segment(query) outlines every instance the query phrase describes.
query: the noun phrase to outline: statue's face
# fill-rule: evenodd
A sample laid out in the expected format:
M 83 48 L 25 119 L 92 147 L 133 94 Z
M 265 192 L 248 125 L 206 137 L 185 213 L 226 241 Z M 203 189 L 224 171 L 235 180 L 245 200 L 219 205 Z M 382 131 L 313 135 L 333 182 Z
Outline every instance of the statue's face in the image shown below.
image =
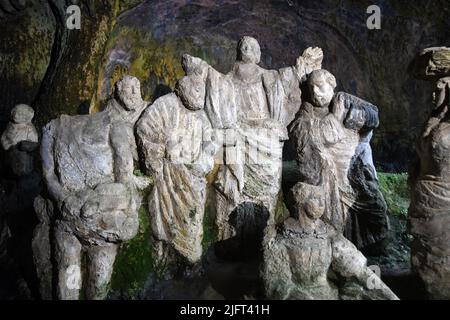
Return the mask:
M 316 198 L 307 199 L 309 200 L 304 205 L 305 214 L 311 219 L 315 220 L 321 218 L 324 213 L 325 209 L 325 205 L 323 199 L 318 197 Z
M 123 80 L 119 93 L 119 97 L 123 104 L 123 105 L 126 110 L 135 110 L 142 104 L 143 100 L 141 95 L 141 91 L 140 84 L 139 80 L 135 78 L 131 78 L 129 79 Z
M 253 63 L 257 64 L 261 61 L 260 60 L 261 53 L 259 44 L 257 40 L 251 37 L 246 37 L 242 38 L 239 44 L 238 50 L 238 54 L 240 61 L 247 63 Z
M 23 123 L 30 123 L 32 120 L 34 116 L 34 111 L 30 106 L 22 104 L 15 106 L 11 112 L 11 119 L 14 123 L 18 124 Z
M 437 108 L 438 107 L 441 106 L 445 101 L 448 90 L 450 87 L 450 77 L 445 77 L 437 81 L 435 90 L 434 90 L 432 98 L 433 98 L 433 102 Z
M 179 80 L 176 86 L 176 92 L 179 97 L 182 101 L 185 107 L 193 111 L 203 109 L 205 100 L 206 92 L 205 84 L 200 77 L 196 76 L 186 76 Z
M 309 83 L 309 88 L 313 104 L 317 107 L 328 107 L 334 95 L 334 89 L 332 85 L 326 80 L 325 76 L 321 75 L 321 76 L 316 77 L 311 81 Z

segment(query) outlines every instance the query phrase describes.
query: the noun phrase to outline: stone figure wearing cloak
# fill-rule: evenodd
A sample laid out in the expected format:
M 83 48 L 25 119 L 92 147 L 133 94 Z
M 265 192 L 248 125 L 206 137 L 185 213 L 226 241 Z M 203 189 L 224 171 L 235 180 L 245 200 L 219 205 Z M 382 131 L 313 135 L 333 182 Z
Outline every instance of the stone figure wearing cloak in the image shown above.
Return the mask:
M 423 281 L 427 295 L 430 299 L 450 299 L 450 293 L 450 188 L 450 76 L 440 78 L 437 82 L 434 97 L 435 109 L 426 124 L 416 144 L 417 159 L 410 171 L 411 197 L 411 202 L 408 212 L 409 231 L 413 235 L 414 239 L 411 245 L 411 261 L 413 269 Z
M 384 199 L 378 190 L 376 180 L 376 172 L 371 158 L 370 139 L 372 130 L 378 126 L 378 109 L 373 105 L 352 95 L 342 92 L 334 93 L 336 81 L 333 75 L 324 69 L 313 71 L 307 79 L 310 96 L 310 100 L 303 103 L 294 121 L 289 128 L 290 136 L 293 140 L 296 149 L 298 166 L 300 170 L 301 181 L 311 184 L 324 186 L 329 192 L 326 201 L 327 210 L 323 218 L 339 231 L 349 233 L 349 238 L 360 248 L 384 238 L 389 227 Z M 356 163 L 362 168 L 359 172 L 353 172 Z M 362 184 L 361 179 L 365 183 L 355 188 L 356 182 Z M 372 181 L 370 185 L 366 180 Z
M 300 83 L 310 71 L 320 68 L 323 56 L 320 48 L 309 48 L 298 58 L 295 66 L 276 70 L 266 70 L 259 66 L 260 58 L 260 47 L 256 39 L 246 36 L 239 40 L 237 51 L 237 60 L 230 72 L 225 76 L 207 65 L 205 110 L 214 129 L 222 130 L 223 134 L 219 139 L 223 144 L 223 163 L 220 164 L 215 183 L 217 208 L 216 222 L 219 230 L 219 239 L 223 240 L 232 236 L 234 232 L 233 227 L 228 223 L 230 213 L 242 202 L 251 202 L 265 207 L 270 211 L 269 224 L 274 220 L 274 214 L 277 200 L 281 185 L 282 155 L 283 143 L 288 137 L 286 127 L 293 119 L 301 103 Z
M 143 114 L 137 125 L 137 132 L 139 144 L 148 173 L 154 176 L 154 185 L 149 200 L 149 210 L 153 235 L 159 245 L 168 244 L 191 264 L 199 261 L 202 255 L 203 223 L 206 195 L 206 181 L 205 176 L 214 168 L 214 160 L 215 146 L 212 141 L 212 135 L 211 126 L 203 110 L 205 98 L 205 80 L 201 70 L 196 70 L 195 64 L 201 65 L 202 60 L 184 55 L 183 66 L 187 75 L 176 83 L 175 92 L 158 98 Z M 159 255 L 165 254 L 166 250 L 162 247 L 157 249 Z

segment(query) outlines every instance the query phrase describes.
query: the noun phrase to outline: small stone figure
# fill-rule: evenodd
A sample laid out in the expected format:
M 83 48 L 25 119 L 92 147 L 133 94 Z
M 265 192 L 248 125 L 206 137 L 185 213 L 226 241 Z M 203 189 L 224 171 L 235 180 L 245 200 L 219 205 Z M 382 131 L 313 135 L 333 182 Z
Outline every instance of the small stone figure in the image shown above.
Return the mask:
M 140 204 L 140 199 L 137 189 L 146 187 L 149 183 L 148 178 L 138 177 L 133 174 L 137 151 L 134 135 L 134 125 L 147 104 L 141 97 L 139 80 L 133 77 L 126 76 L 116 83 L 114 95 L 104 111 L 90 115 L 69 116 L 63 115 L 44 127 L 41 151 L 44 176 L 48 191 L 53 201 L 55 225 L 54 229 L 55 245 L 54 257 L 57 268 L 57 299 L 78 299 L 81 287 L 82 253 L 87 253 L 86 274 L 87 278 L 86 299 L 103 299 L 106 295 L 119 243 L 133 238 L 137 234 L 139 221 L 137 211 Z M 44 202 L 41 207 L 49 208 Z
M 155 182 L 149 200 L 149 210 L 153 234 L 159 245 L 168 244 L 191 264 L 198 262 L 202 255 L 203 223 L 206 195 L 206 176 L 213 168 L 216 148 L 212 140 L 212 133 L 211 126 L 203 110 L 205 97 L 205 79 L 200 67 L 204 62 L 200 59 L 184 55 L 183 60 L 183 66 L 187 75 L 177 82 L 174 92 L 159 98 L 145 111 L 137 125 L 137 135 L 144 162 L 149 174 L 154 176 Z M 161 256 L 168 252 L 163 247 L 158 249 Z
M 412 166 L 409 175 L 409 181 L 411 188 L 411 202 L 408 213 L 409 229 L 414 238 L 411 247 L 411 261 L 413 269 L 423 281 L 428 299 L 450 299 L 450 110 L 450 48 L 427 48 L 411 63 L 412 71 L 416 77 L 437 82 L 433 96 L 434 107 L 431 115 L 417 141 L 416 146 L 417 159 Z
M 280 226 L 276 235 L 266 237 L 264 245 L 264 259 L 262 273 L 266 297 L 270 299 L 298 299 L 302 300 L 317 299 L 321 300 L 352 299 L 398 299 L 395 295 L 366 264 L 366 259 L 351 242 L 333 228 L 320 219 L 326 209 L 325 199 L 327 192 L 323 185 L 316 186 L 299 182 L 293 187 L 289 196 L 292 209 L 291 216 Z
M 5 226 L 8 230 L 9 239 L 8 240 L 9 246 L 15 250 L 10 250 L 9 255 L 15 266 L 14 271 L 15 275 L 11 274 L 12 278 L 17 276 L 20 280 L 24 289 L 27 285 L 31 288 L 35 279 L 35 270 L 32 257 L 31 239 L 36 220 L 33 207 L 34 201 L 41 191 L 41 175 L 36 164 L 38 147 L 38 133 L 32 122 L 34 115 L 34 111 L 29 105 L 19 104 L 12 109 L 10 121 L 1 137 L 1 145 L 4 152 L 4 160 L 2 165 L 4 169 L 1 182 L 5 189 L 4 200 L 1 205 L 4 217 L 3 216 Z
M 333 93 L 336 86 L 336 79 L 331 73 L 323 69 L 311 71 L 307 81 L 310 96 L 310 100 L 303 103 L 294 122 L 290 126 L 290 137 L 294 142 L 301 177 L 301 181 L 315 185 L 321 185 L 329 191 L 326 200 L 328 209 L 325 214 L 324 219 L 341 232 L 345 230 L 351 240 L 360 248 L 374 243 L 384 238 L 389 228 L 389 224 L 386 212 L 386 205 L 377 185 L 376 171 L 373 165 L 372 156 L 369 142 L 372 134 L 372 130 L 378 126 L 378 109 L 373 105 L 352 95 L 343 92 Z
M 33 151 L 38 147 L 38 134 L 36 129 L 32 122 L 34 115 L 34 111 L 30 106 L 23 104 L 19 104 L 12 109 L 11 114 L 11 120 L 1 137 L 1 143 L 2 147 L 7 153 L 7 162 L 13 174 L 18 177 L 30 174 L 34 168 L 34 160 Z

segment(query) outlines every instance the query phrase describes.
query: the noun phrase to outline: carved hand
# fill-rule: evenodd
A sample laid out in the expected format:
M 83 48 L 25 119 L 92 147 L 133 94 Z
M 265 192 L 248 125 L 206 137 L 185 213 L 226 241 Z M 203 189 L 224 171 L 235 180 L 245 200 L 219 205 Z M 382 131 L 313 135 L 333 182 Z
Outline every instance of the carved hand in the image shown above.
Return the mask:
M 310 48 L 305 49 L 301 56 L 297 58 L 297 68 L 301 68 L 302 66 L 306 69 L 306 73 L 309 73 L 314 70 L 321 69 L 322 65 L 323 57 L 323 52 L 321 48 L 317 47 L 311 48 L 313 47 L 308 47 Z

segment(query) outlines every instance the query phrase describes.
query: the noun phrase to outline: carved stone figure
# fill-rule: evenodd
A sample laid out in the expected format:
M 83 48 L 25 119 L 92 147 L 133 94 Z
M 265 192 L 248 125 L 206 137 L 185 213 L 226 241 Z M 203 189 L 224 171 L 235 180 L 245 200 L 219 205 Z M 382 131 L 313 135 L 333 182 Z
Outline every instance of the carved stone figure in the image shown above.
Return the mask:
M 412 63 L 412 70 L 415 75 L 421 78 L 436 81 L 436 87 L 433 94 L 434 106 L 431 115 L 417 141 L 416 146 L 417 158 L 410 171 L 411 202 L 408 213 L 409 223 L 409 229 L 414 238 L 411 247 L 411 259 L 413 270 L 422 278 L 428 298 L 435 299 L 450 299 L 450 167 L 450 48 L 430 48 L 423 51 Z
M 69 116 L 64 115 L 44 126 L 41 150 L 44 176 L 48 192 L 53 202 L 55 224 L 54 228 L 55 248 L 54 257 L 57 267 L 57 294 L 59 299 L 78 299 L 82 283 L 81 274 L 82 252 L 87 254 L 86 274 L 87 278 L 86 299 L 101 299 L 105 297 L 119 243 L 133 238 L 137 234 L 139 221 L 137 210 L 141 204 L 137 188 L 142 188 L 149 184 L 148 178 L 133 176 L 134 162 L 137 158 L 137 150 L 133 131 L 135 123 L 147 104 L 141 97 L 139 80 L 133 77 L 126 76 L 116 83 L 114 98 L 110 100 L 104 111 L 90 115 Z
M 29 174 L 33 171 L 34 167 L 33 163 L 34 159 L 32 152 L 38 147 L 38 134 L 32 122 L 34 115 L 34 111 L 30 106 L 23 104 L 19 104 L 11 110 L 11 120 L 1 137 L 1 143 L 2 147 L 7 153 L 7 162 L 13 174 L 20 177 Z
M 247 36 L 240 39 L 237 49 L 237 60 L 230 72 L 224 76 L 205 63 L 204 67 L 206 76 L 206 93 L 205 110 L 213 128 L 223 130 L 223 135 L 219 137 L 223 147 L 223 162 L 219 167 L 215 183 L 217 208 L 216 222 L 220 240 L 228 239 L 236 233 L 229 221 L 230 213 L 242 203 L 249 202 L 266 207 L 271 214 L 268 224 L 272 223 L 281 183 L 282 155 L 283 142 L 288 138 L 286 127 L 292 120 L 300 105 L 301 93 L 299 85 L 312 70 L 320 68 L 323 56 L 320 48 L 309 48 L 298 58 L 295 66 L 276 70 L 265 70 L 258 65 L 261 53 L 257 40 Z
M 149 200 L 149 210 L 153 235 L 163 247 L 158 250 L 160 255 L 168 254 L 164 247 L 166 243 L 190 263 L 195 263 L 199 261 L 202 255 L 203 223 L 206 194 L 206 181 L 205 176 L 214 168 L 214 155 L 216 151 L 216 147 L 213 142 L 211 126 L 203 110 L 205 98 L 205 73 L 201 71 L 202 60 L 185 55 L 182 64 L 187 75 L 177 82 L 174 92 L 159 98 L 145 111 L 137 125 L 137 132 L 139 144 L 145 166 L 149 174 L 153 176 L 155 181 Z
M 264 259 L 262 274 L 266 296 L 270 299 L 393 299 L 399 299 L 366 264 L 366 259 L 356 247 L 340 233 L 320 219 L 327 209 L 325 200 L 328 190 L 321 185 L 316 186 L 300 182 L 293 187 L 289 196 L 292 208 L 291 215 L 280 227 L 275 235 L 266 237 L 264 245 Z
M 321 185 L 329 192 L 326 201 L 327 210 L 323 218 L 340 232 L 346 231 L 350 239 L 359 247 L 364 247 L 381 239 L 386 235 L 389 225 L 386 213 L 386 205 L 377 185 L 376 171 L 373 165 L 371 149 L 369 144 L 373 129 L 378 126 L 378 109 L 373 105 L 352 95 L 343 92 L 333 93 L 336 86 L 336 78 L 329 72 L 321 68 L 310 73 L 307 81 L 310 99 L 302 104 L 301 108 L 289 129 L 296 151 L 302 181 L 314 185 Z
M 41 176 L 37 169 L 36 160 L 38 145 L 38 133 L 32 122 L 34 115 L 34 111 L 30 106 L 23 104 L 18 104 L 11 111 L 10 121 L 1 137 L 1 144 L 3 151 L 3 157 L 1 183 L 5 189 L 1 205 L 4 222 L 4 230 L 8 230 L 7 234 L 9 246 L 14 249 L 9 251 L 9 257 L 14 266 L 10 278 L 18 277 L 21 283 L 20 287 L 27 288 L 27 283 L 32 284 L 35 275 L 35 271 L 32 256 L 31 241 L 35 220 L 33 205 L 35 197 L 41 192 Z

